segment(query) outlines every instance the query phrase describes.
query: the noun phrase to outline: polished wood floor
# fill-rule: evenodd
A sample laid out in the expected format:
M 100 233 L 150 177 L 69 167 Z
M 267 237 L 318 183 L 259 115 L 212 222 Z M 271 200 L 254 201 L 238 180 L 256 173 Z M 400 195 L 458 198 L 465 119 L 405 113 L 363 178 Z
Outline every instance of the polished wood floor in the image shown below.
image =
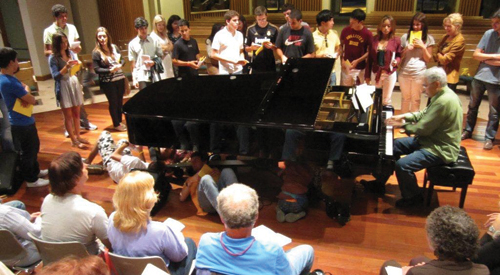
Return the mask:
M 394 203 L 400 195 L 396 179 L 393 175 L 389 181 L 387 193 L 383 198 L 364 193 L 360 184 L 356 185 L 356 195 L 353 200 L 352 219 L 348 224 L 342 227 L 334 220 L 326 216 L 323 202 L 312 203 L 307 217 L 294 223 L 278 223 L 275 218 L 276 194 L 279 190 L 279 179 L 268 172 L 249 168 L 242 170 L 240 180 L 256 188 L 262 201 L 258 224 L 264 224 L 274 230 L 292 238 L 294 242 L 284 248 L 287 249 L 300 244 L 311 244 L 315 250 L 315 260 L 313 268 L 319 268 L 334 274 L 377 274 L 382 263 L 389 258 L 405 263 L 415 256 L 424 254 L 432 258 L 432 253 L 427 244 L 424 227 L 426 217 L 436 206 L 448 204 L 458 207 L 459 191 L 455 192 L 445 189 L 438 189 L 433 198 L 431 206 L 406 211 L 395 208 Z M 464 209 L 475 219 L 482 232 L 484 232 L 483 224 L 486 220 L 486 214 L 498 211 L 499 203 L 500 149 L 497 143 L 492 151 L 482 150 L 483 143 L 479 136 L 474 136 L 475 140 L 465 140 L 462 145 L 467 147 L 476 175 L 473 185 L 469 189 Z M 62 116 L 59 110 L 35 115 L 41 144 L 39 159 L 42 168 L 47 168 L 50 161 L 59 154 L 71 150 L 77 151 L 85 158 L 91 151 L 72 148 L 68 139 L 63 137 Z M 180 202 L 178 198 L 179 190 L 173 190 L 170 195 L 169 202 L 153 219 L 162 221 L 168 217 L 172 217 L 181 221 L 185 224 L 184 234 L 197 242 L 203 233 L 224 230 L 217 216 L 197 217 L 195 207 L 189 202 Z M 111 199 L 116 186 L 107 175 L 92 175 L 86 184 L 84 197 L 101 205 L 109 215 L 113 210 Z M 92 122 L 100 127 L 98 131 L 84 132 L 83 137 L 95 142 L 101 130 L 111 126 L 111 122 L 107 109 L 107 102 L 85 106 Z M 7 199 L 18 199 L 27 203 L 29 211 L 38 211 L 44 197 L 49 192 L 49 188 L 25 188 L 24 183 L 20 190 L 13 196 Z M 477 131 L 484 134 L 485 121 L 479 121 Z M 113 133 L 115 139 L 127 137 L 125 133 Z M 419 182 L 422 183 L 423 173 L 418 173 Z

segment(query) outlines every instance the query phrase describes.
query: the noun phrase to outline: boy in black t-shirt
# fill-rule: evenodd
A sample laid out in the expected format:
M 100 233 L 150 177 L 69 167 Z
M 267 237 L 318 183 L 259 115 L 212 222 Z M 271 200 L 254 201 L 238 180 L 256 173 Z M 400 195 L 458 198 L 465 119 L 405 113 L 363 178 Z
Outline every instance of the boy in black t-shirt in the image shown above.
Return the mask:
M 200 52 L 196 40 L 190 38 L 190 27 L 188 21 L 183 19 L 178 22 L 179 27 L 179 31 L 182 39 L 179 39 L 174 45 L 173 54 L 173 58 L 172 63 L 178 67 L 178 76 L 198 76 L 198 70 L 203 63 L 200 59 Z
M 251 68 L 252 66 L 252 72 L 276 72 L 276 67 L 274 53 L 276 49 L 275 43 L 278 35 L 278 28 L 267 21 L 267 12 L 266 8 L 262 6 L 255 7 L 254 14 L 256 19 L 256 23 L 250 26 L 247 31 L 246 38 L 247 36 L 245 50 L 248 52 L 253 52 Z M 262 46 L 263 48 L 259 50 Z
M 278 56 L 281 58 L 283 65 L 288 58 L 310 58 L 314 57 L 314 41 L 312 35 L 312 33 L 301 25 L 302 19 L 302 13 L 298 10 L 293 10 L 290 14 L 290 26 L 286 26 L 279 32 L 278 37 L 276 43 Z

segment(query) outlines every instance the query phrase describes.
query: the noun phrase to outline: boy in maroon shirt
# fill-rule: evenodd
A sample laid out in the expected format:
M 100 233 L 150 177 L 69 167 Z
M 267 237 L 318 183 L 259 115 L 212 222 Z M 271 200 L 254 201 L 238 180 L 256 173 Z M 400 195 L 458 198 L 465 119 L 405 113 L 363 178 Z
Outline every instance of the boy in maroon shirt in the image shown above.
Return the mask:
M 364 26 L 364 21 L 366 17 L 365 12 L 360 9 L 355 9 L 352 13 L 350 20 L 350 25 L 344 28 L 341 33 L 340 39 L 341 43 L 340 52 L 342 69 L 341 80 L 341 86 L 352 86 L 358 84 L 364 83 L 364 72 L 366 65 L 365 61 L 368 55 L 368 49 L 373 37 L 372 33 Z

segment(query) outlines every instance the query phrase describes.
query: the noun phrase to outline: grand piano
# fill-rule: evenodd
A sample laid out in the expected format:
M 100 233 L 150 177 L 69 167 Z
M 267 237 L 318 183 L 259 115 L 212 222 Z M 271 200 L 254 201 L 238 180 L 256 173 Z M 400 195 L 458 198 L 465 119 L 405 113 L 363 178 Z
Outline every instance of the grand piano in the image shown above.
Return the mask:
M 353 95 L 353 88 L 339 86 L 329 87 L 328 82 L 335 59 L 291 59 L 287 61 L 279 74 L 271 73 L 240 75 L 199 76 L 186 78 L 172 78 L 155 83 L 140 91 L 125 104 L 123 110 L 127 121 L 129 140 L 135 144 L 157 147 L 170 147 L 178 143 L 171 121 L 176 120 L 194 121 L 204 125 L 212 123 L 263 128 L 271 130 L 296 129 L 307 133 L 308 146 L 315 150 L 329 150 L 325 137 L 332 132 L 339 132 L 347 135 L 348 141 L 345 147 L 346 155 L 350 155 L 353 161 L 367 162 L 374 174 L 393 172 L 391 157 L 392 153 L 392 129 L 384 127 L 384 119 L 392 114 L 392 109 L 382 107 L 381 90 L 376 90 L 372 97 L 375 103 L 366 109 L 356 110 L 352 101 L 358 100 Z M 340 204 L 333 198 L 327 206 L 327 213 L 343 223 L 349 221 L 350 209 L 350 199 Z

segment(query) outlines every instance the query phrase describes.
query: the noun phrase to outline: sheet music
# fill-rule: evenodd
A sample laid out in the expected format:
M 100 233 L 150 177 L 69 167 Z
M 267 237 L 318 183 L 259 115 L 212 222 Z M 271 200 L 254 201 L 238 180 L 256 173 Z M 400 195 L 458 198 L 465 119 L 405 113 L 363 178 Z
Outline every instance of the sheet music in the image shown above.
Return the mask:
M 168 275 L 170 274 L 166 272 L 157 267 L 152 264 L 148 263 L 145 268 L 141 275 Z
M 252 236 L 253 236 L 258 240 L 265 241 L 274 242 L 281 246 L 284 246 L 292 242 L 291 238 L 288 237 L 282 234 L 274 232 L 274 231 L 267 227 L 263 225 L 261 225 L 252 229 Z
M 386 126 L 386 130 L 385 149 L 385 154 L 389 156 L 392 156 L 393 154 L 393 126 Z M 393 116 L 393 112 L 389 111 L 384 111 L 386 114 L 386 119 L 387 119 Z
M 374 103 L 372 98 L 371 95 L 375 90 L 375 86 L 372 86 L 364 84 L 362 85 L 357 86 L 355 95 L 358 100 L 360 105 L 360 109 L 364 111 Z
M 181 222 L 177 220 L 171 218 L 167 218 L 164 222 L 164 224 L 168 225 L 171 228 L 176 231 L 181 232 L 185 227 L 185 225 Z
M 402 268 L 398 267 L 391 266 L 387 266 L 386 268 L 385 266 L 385 269 L 387 273 L 387 275 L 402 275 Z

